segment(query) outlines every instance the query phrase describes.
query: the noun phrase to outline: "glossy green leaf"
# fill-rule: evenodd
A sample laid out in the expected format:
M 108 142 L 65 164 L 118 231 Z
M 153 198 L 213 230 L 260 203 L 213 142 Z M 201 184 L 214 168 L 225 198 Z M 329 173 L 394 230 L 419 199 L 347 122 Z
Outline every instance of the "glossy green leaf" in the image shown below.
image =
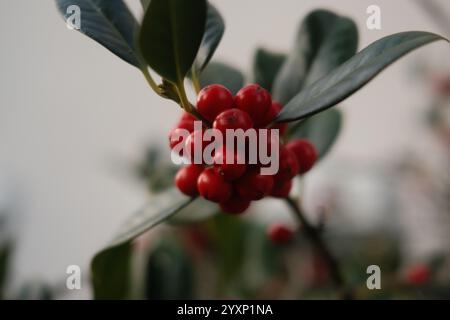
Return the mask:
M 191 260 L 184 248 L 174 239 L 165 239 L 150 253 L 146 268 L 145 295 L 147 299 L 193 299 L 194 274 Z
M 200 70 L 204 70 L 207 65 L 211 59 L 219 44 L 223 36 L 225 29 L 225 23 L 222 17 L 217 9 L 213 5 L 209 4 L 208 6 L 206 23 L 205 30 L 202 41 L 196 60 L 196 64 Z
M 226 64 L 217 62 L 211 63 L 205 68 L 200 77 L 201 88 L 211 84 L 220 84 L 226 86 L 234 95 L 242 88 L 244 84 L 244 75 L 237 69 Z
M 306 88 L 291 100 L 283 109 L 277 118 L 277 122 L 284 122 L 302 119 L 325 110 L 335 105 L 343 100 L 365 85 L 385 68 L 401 57 L 415 49 L 431 42 L 444 39 L 438 35 L 426 32 L 402 32 L 381 39 L 375 42 L 329 74 Z
M 272 52 L 262 48 L 256 50 L 254 59 L 253 72 L 254 82 L 258 84 L 267 90 L 271 92 L 274 80 L 280 69 L 286 59 L 286 55 Z
M 80 8 L 81 18 L 80 32 L 95 40 L 125 61 L 136 67 L 140 68 L 141 64 L 135 45 L 135 34 L 138 29 L 138 23 L 122 0 L 56 0 L 57 6 L 66 21 L 74 13 L 69 10 L 70 6 L 75 5 Z
M 329 11 L 323 10 L 315 10 L 306 17 L 301 25 L 297 35 L 295 45 L 277 76 L 274 83 L 273 94 L 275 100 L 285 104 L 297 94 L 308 83 L 315 80 L 331 71 L 354 55 L 357 49 L 358 37 L 357 28 L 353 21 L 345 17 L 339 16 Z
M 94 258 L 91 265 L 94 288 L 101 288 L 108 285 L 103 282 L 105 282 L 110 269 L 109 261 L 117 259 L 116 257 L 125 256 L 126 250 L 133 239 L 152 228 L 168 219 L 183 209 L 194 200 L 181 194 L 178 190 L 170 189 L 170 190 L 154 195 L 150 202 L 143 208 L 130 217 L 117 234 L 108 246 L 98 253 Z M 127 270 L 122 266 L 120 270 L 123 279 L 126 276 L 122 273 Z M 100 297 L 104 297 L 103 290 L 95 295 Z
M 186 74 L 193 64 L 196 57 L 204 34 L 205 28 L 207 8 L 206 0 L 152 0 L 145 13 L 139 36 L 139 44 L 142 55 L 145 60 L 151 68 L 164 78 L 174 83 L 178 83 L 182 82 Z
M 290 139 L 298 139 L 302 138 L 310 140 L 315 146 L 320 158 L 324 157 L 336 141 L 340 132 L 342 124 L 342 112 L 334 108 L 316 115 L 296 124 L 295 126 L 291 128 L 288 134 Z
M 176 189 L 173 188 L 166 191 L 154 195 L 147 205 L 129 218 L 119 231 L 114 239 L 109 246 L 115 246 L 133 239 L 145 232 L 170 218 L 184 208 L 194 200 L 185 196 Z
M 132 246 L 130 242 L 125 242 L 111 250 L 107 250 L 102 253 L 101 256 L 96 257 L 95 264 L 93 267 L 92 279 L 95 299 L 108 299 L 121 300 L 129 298 L 131 286 L 131 268 Z
M 172 217 L 166 222 L 171 225 L 184 225 L 196 223 L 204 221 L 219 213 L 218 210 L 217 204 L 199 197 L 197 200 L 188 206 L 190 207 L 183 210 Z

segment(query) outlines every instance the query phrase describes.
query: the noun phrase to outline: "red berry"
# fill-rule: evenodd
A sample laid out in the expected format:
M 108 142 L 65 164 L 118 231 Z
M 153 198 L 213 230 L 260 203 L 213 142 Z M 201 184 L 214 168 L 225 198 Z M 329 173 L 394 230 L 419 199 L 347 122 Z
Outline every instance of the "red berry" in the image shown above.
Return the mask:
M 279 131 L 279 135 L 280 137 L 284 135 L 287 129 L 288 125 L 287 123 L 279 123 L 275 125 L 271 128 L 276 129 L 280 130 Z
M 300 140 L 295 140 L 287 144 L 286 147 L 293 152 L 296 156 L 300 169 L 300 174 L 305 173 L 311 169 L 317 160 L 317 152 L 314 146 L 308 140 L 302 139 L 298 139 Z
M 240 214 L 247 210 L 249 207 L 251 202 L 248 200 L 246 200 L 236 196 L 234 196 L 225 202 L 220 203 L 220 206 L 222 210 L 226 213 L 233 214 Z
M 183 139 L 187 139 L 189 135 L 189 131 L 187 131 L 187 129 L 178 128 L 174 128 L 169 134 L 169 144 L 172 151 L 178 144 L 183 143 Z M 183 156 L 183 148 L 181 148 L 178 153 L 179 156 Z M 185 145 L 185 141 L 183 145 L 184 146 Z
M 267 123 L 266 125 L 270 124 L 273 120 L 274 121 L 276 117 L 279 113 L 283 107 L 280 103 L 276 102 L 273 102 L 270 110 L 267 116 L 268 118 L 266 119 Z M 279 135 L 282 136 L 284 135 L 287 129 L 287 123 L 280 123 L 273 125 L 272 129 L 278 129 L 279 131 Z
M 272 191 L 271 196 L 278 198 L 284 198 L 288 197 L 292 188 L 293 184 L 293 183 L 292 179 L 286 180 L 280 180 L 275 178 L 274 186 Z
M 206 119 L 212 122 L 216 117 L 220 113 L 228 109 L 233 108 L 234 104 L 234 100 L 232 95 L 230 91 L 225 87 L 221 85 L 216 84 L 205 87 L 201 90 L 198 96 L 197 103 L 197 109 L 200 114 Z
M 204 149 L 212 142 L 208 141 L 204 141 L 204 131 L 202 130 L 198 130 L 193 132 L 187 137 L 185 144 L 187 151 L 187 156 L 193 163 L 202 164 L 204 163 L 203 155 Z M 197 153 L 197 159 L 194 158 Z
M 189 120 L 182 120 L 177 124 L 177 128 L 185 129 L 189 131 L 191 134 L 194 130 L 194 122 Z
M 276 244 L 280 244 L 280 245 L 289 243 L 293 238 L 294 232 L 284 225 L 280 224 L 274 224 L 269 227 L 268 231 L 268 235 L 271 241 Z
M 197 183 L 198 190 L 201 196 L 210 201 L 220 203 L 227 201 L 231 196 L 232 192 L 232 188 L 231 184 L 227 182 L 219 175 L 215 172 L 213 168 L 207 168 L 202 172 L 198 178 Z
M 258 168 L 248 171 L 244 176 L 237 180 L 235 185 L 238 195 L 243 198 L 249 200 L 259 200 L 270 194 L 274 185 L 274 181 L 272 176 L 265 175 L 261 175 Z
M 288 180 L 294 178 L 299 172 L 299 164 L 295 154 L 290 150 L 284 146 L 280 147 L 279 160 L 279 169 L 276 175 L 275 179 Z
M 253 121 L 254 124 L 257 128 L 264 124 L 265 120 L 265 116 L 268 112 L 272 105 L 271 97 L 269 92 L 256 84 L 250 84 L 241 89 L 236 95 L 235 100 L 236 107 L 248 113 Z
M 247 166 L 245 163 L 245 157 L 239 156 L 239 153 L 231 151 L 233 154 L 233 163 L 227 163 L 227 151 L 226 147 L 224 147 L 215 153 L 214 158 L 214 163 L 215 167 L 214 168 L 219 175 L 223 176 L 224 179 L 228 181 L 236 180 L 244 174 L 246 170 Z
M 234 108 L 225 111 L 219 114 L 216 118 L 213 124 L 213 128 L 214 128 L 220 131 L 224 134 L 226 133 L 226 129 L 242 129 L 245 131 L 253 127 L 252 121 L 249 115 L 245 112 L 238 109 Z
M 274 153 L 275 148 L 278 148 L 278 155 L 280 152 L 281 143 L 278 136 L 277 138 L 271 136 L 273 132 L 272 129 L 258 129 L 257 132 L 257 137 L 258 141 L 257 144 L 257 148 L 258 160 L 261 160 L 260 156 L 263 156 L 272 157 L 273 151 Z M 262 130 L 267 130 L 266 137 L 267 138 L 262 138 Z M 259 163 L 259 165 L 266 166 L 270 166 L 270 163 L 265 164 Z M 254 148 L 252 149 L 250 145 L 249 144 L 248 149 L 249 150 L 253 150 Z M 263 149 L 263 148 L 265 144 L 265 149 Z
M 191 114 L 187 112 L 183 112 L 180 119 L 180 122 L 185 121 L 193 121 L 191 122 L 198 120 L 196 117 Z
M 281 110 L 282 109 L 282 105 L 280 103 L 276 102 L 272 102 L 271 106 L 268 110 L 264 116 L 264 119 L 262 123 L 261 122 L 261 127 L 265 127 L 269 125 L 276 117 Z
M 406 275 L 407 282 L 413 285 L 420 285 L 424 284 L 429 281 L 430 275 L 430 269 L 425 265 L 416 265 L 409 268 Z
M 180 169 L 177 173 L 175 177 L 175 183 L 179 190 L 183 193 L 191 197 L 194 197 L 198 195 L 197 184 L 197 180 L 199 176 L 203 171 L 203 166 L 192 164 L 187 166 Z

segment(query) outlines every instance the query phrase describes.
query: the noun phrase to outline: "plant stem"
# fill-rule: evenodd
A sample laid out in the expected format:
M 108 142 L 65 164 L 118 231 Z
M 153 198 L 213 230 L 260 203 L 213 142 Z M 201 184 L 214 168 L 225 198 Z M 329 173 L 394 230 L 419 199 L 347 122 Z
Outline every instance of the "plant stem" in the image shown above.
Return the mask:
M 181 106 L 185 111 L 192 114 L 193 113 L 192 109 L 193 109 L 187 97 L 186 91 L 185 89 L 184 84 L 181 80 L 177 85 L 177 90 L 179 95 Z
M 153 91 L 159 95 L 161 95 L 161 91 L 157 84 L 156 83 L 151 76 L 147 68 L 146 67 L 142 67 L 141 70 L 144 76 L 150 87 L 151 87 Z
M 198 95 L 201 90 L 201 84 L 200 84 L 198 71 L 196 67 L 193 67 L 191 70 L 192 79 L 192 83 L 194 87 L 194 89 L 197 95 Z
M 338 290 L 339 294 L 342 299 L 353 299 L 353 294 L 347 287 L 345 283 L 339 263 L 336 259 L 332 254 L 324 241 L 321 235 L 319 230 L 312 225 L 307 219 L 304 214 L 301 208 L 294 199 L 290 198 L 286 198 L 286 202 L 292 210 L 298 220 L 299 220 L 303 227 L 303 230 L 317 251 L 323 258 L 329 267 L 331 279 Z

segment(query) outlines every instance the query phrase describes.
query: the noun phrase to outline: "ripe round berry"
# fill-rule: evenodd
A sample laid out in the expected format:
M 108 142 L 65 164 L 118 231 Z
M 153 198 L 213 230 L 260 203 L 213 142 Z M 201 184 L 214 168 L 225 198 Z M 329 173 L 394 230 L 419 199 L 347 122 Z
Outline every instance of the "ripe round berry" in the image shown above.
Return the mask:
M 215 84 L 206 87 L 201 90 L 198 96 L 197 103 L 197 109 L 200 114 L 206 119 L 212 122 L 216 117 L 220 113 L 228 109 L 233 108 L 234 104 L 233 96 L 229 90 L 225 87 L 221 85 Z
M 184 129 L 188 130 L 191 134 L 194 130 L 194 122 L 189 120 L 182 120 L 177 124 L 177 128 Z
M 192 122 L 197 120 L 197 118 L 191 114 L 187 112 L 183 112 L 180 119 L 180 122 L 185 121 L 192 121 Z
M 272 105 L 271 97 L 269 92 L 256 84 L 250 84 L 241 89 L 236 95 L 235 100 L 236 107 L 248 113 L 253 121 L 254 124 L 257 128 L 264 124 L 265 116 L 268 112 Z
M 220 203 L 220 206 L 222 210 L 226 213 L 233 214 L 240 214 L 247 210 L 249 207 L 251 202 L 248 200 L 243 199 L 237 196 L 232 196 L 230 199 L 225 202 Z
M 257 140 L 258 138 L 257 147 L 257 151 L 259 155 L 267 156 L 268 157 L 272 157 L 272 155 L 276 147 L 278 150 L 278 155 L 280 154 L 280 150 L 281 144 L 279 137 L 274 137 L 272 136 L 273 132 L 273 129 L 257 129 Z M 263 136 L 261 131 L 264 131 L 262 130 L 267 130 L 266 136 L 265 138 L 261 137 Z M 263 165 L 259 162 L 260 165 L 265 166 L 270 166 L 270 163 Z M 248 150 L 252 150 L 251 146 L 249 144 L 248 146 Z
M 224 134 L 226 133 L 226 129 L 242 129 L 245 131 L 253 127 L 252 121 L 249 115 L 245 112 L 238 109 L 234 108 L 225 111 L 219 114 L 214 121 L 213 126 L 216 129 L 220 131 Z
M 203 164 L 203 155 L 204 149 L 212 142 L 208 141 L 204 141 L 204 131 L 203 130 L 199 130 L 192 132 L 187 138 L 185 144 L 187 156 L 194 164 L 195 158 L 195 156 L 198 152 L 197 159 L 199 163 L 196 164 Z
M 280 104 L 281 103 L 275 102 L 272 103 L 271 112 L 276 114 L 272 117 L 274 118 L 268 123 L 272 122 L 282 109 L 284 107 Z M 280 136 L 284 135 L 287 129 L 287 123 L 277 123 L 279 124 L 275 124 L 272 128 L 277 129 L 279 130 L 279 134 Z
M 227 151 L 226 147 L 222 147 L 222 149 L 216 152 L 214 156 L 214 168 L 217 173 L 223 177 L 226 181 L 231 181 L 235 180 L 239 178 L 245 173 L 247 166 L 245 163 L 245 157 L 240 156 L 237 152 L 230 151 L 233 155 L 233 163 L 227 163 Z
M 205 197 L 204 198 L 213 202 L 222 203 L 228 200 L 231 196 L 232 192 L 232 188 L 231 184 L 227 182 L 219 175 L 215 172 L 213 168 L 207 168 L 202 172 L 198 178 L 197 183 L 198 190 L 201 196 Z
M 430 269 L 425 265 L 414 265 L 407 270 L 406 278 L 408 283 L 414 285 L 420 285 L 424 284 L 429 281 L 430 275 Z
M 293 180 L 292 179 L 286 180 L 275 179 L 274 186 L 272 191 L 271 196 L 278 198 L 284 198 L 288 197 L 292 188 L 293 184 Z
M 180 169 L 177 173 L 175 177 L 175 183 L 179 190 L 183 193 L 191 197 L 194 197 L 198 195 L 197 184 L 197 180 L 199 176 L 203 171 L 203 166 L 192 164 L 187 166 Z
M 279 131 L 279 135 L 280 137 L 284 135 L 288 127 L 288 124 L 286 123 L 279 123 L 275 125 L 271 128 L 276 129 L 280 130 Z
M 238 195 L 244 199 L 251 200 L 260 200 L 271 193 L 274 183 L 273 177 L 268 175 L 261 175 L 258 168 L 254 168 L 246 173 L 245 175 L 236 181 L 235 187 Z
M 272 102 L 271 106 L 268 110 L 264 116 L 263 122 L 261 123 L 261 127 L 265 127 L 269 125 L 272 121 L 274 121 L 276 117 L 281 110 L 282 109 L 282 105 L 280 103 L 276 102 Z
M 293 152 L 296 156 L 300 169 L 300 174 L 304 174 L 311 169 L 317 160 L 317 152 L 314 146 L 308 140 L 302 139 L 298 139 L 300 140 L 295 140 L 287 144 L 286 147 Z
M 279 169 L 276 175 L 276 179 L 284 180 L 288 180 L 294 178 L 299 172 L 299 164 L 295 154 L 290 150 L 284 146 L 280 147 L 279 160 Z
M 183 142 L 183 139 L 185 139 L 189 136 L 189 132 L 182 128 L 174 128 L 169 134 L 169 144 L 172 151 L 178 144 L 183 143 L 184 146 L 185 144 L 185 140 Z M 188 156 L 183 153 L 183 148 L 181 148 L 178 153 L 179 156 Z
M 281 245 L 289 243 L 293 238 L 294 234 L 293 231 L 284 225 L 280 224 L 274 224 L 269 227 L 268 231 L 268 235 L 270 239 L 273 243 Z

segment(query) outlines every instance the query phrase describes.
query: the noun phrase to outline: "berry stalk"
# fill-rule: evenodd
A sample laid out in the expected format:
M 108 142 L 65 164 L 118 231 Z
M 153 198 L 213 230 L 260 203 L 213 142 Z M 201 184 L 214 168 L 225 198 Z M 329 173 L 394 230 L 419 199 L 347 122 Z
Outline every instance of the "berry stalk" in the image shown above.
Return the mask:
M 286 201 L 288 205 L 292 210 L 296 217 L 300 222 L 307 237 L 308 237 L 312 244 L 318 252 L 323 257 L 329 268 L 331 277 L 334 284 L 339 292 L 339 295 L 342 299 L 351 300 L 353 299 L 353 295 L 352 291 L 348 288 L 343 277 L 341 268 L 338 261 L 331 252 L 321 236 L 319 229 L 315 228 L 306 218 L 301 208 L 294 199 L 287 197 Z

